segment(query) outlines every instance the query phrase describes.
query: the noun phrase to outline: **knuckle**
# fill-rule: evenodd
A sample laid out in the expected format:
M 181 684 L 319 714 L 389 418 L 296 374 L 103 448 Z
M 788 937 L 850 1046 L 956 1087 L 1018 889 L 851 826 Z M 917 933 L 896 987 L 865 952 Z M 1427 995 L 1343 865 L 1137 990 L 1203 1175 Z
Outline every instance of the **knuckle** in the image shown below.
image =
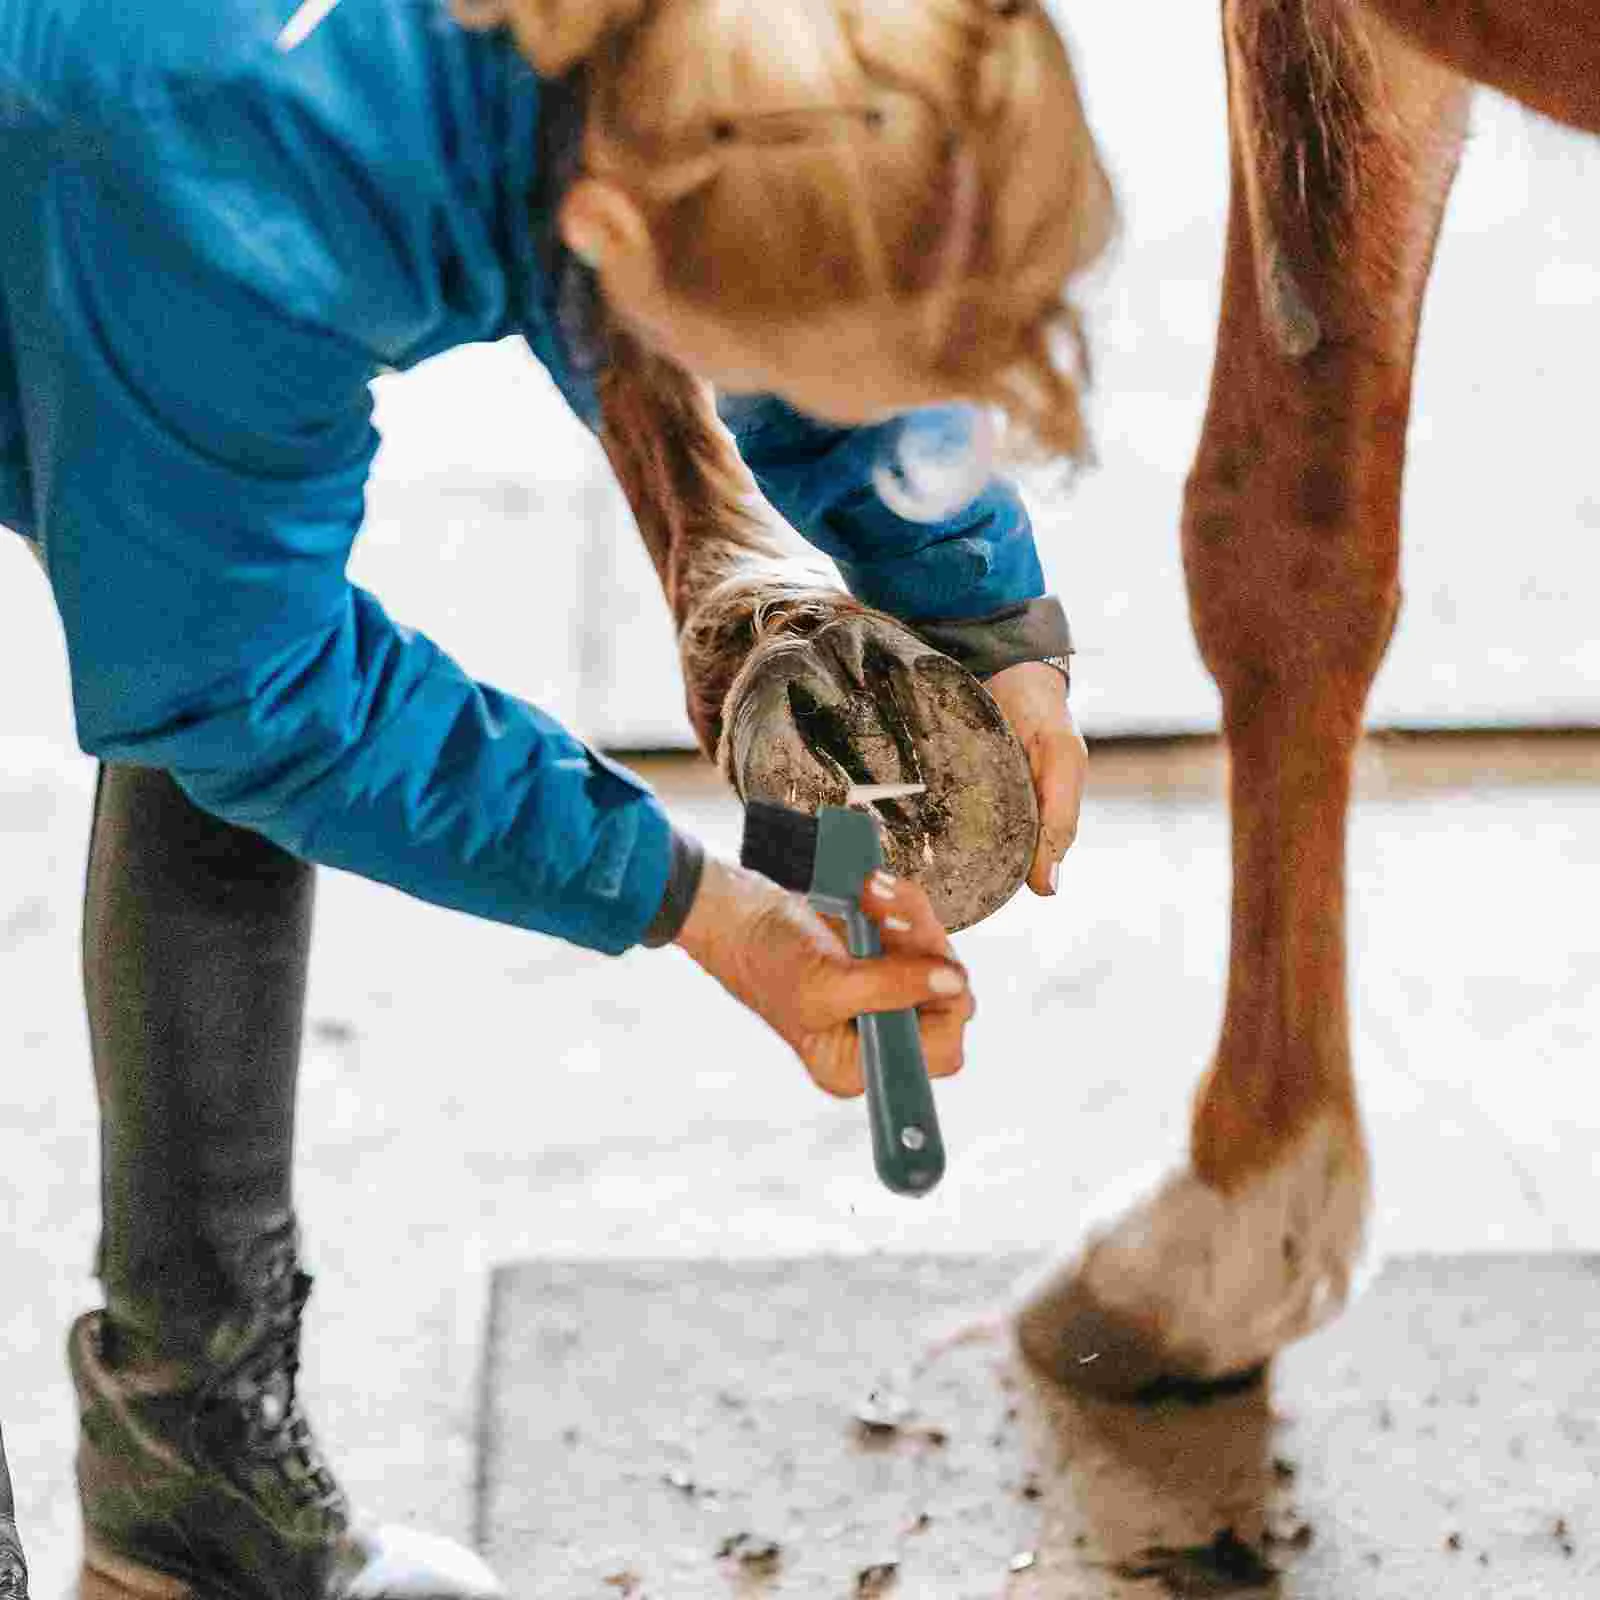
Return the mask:
M 853 1098 L 862 1091 L 853 1081 L 846 1065 L 838 1061 L 812 1057 L 806 1060 L 806 1066 L 817 1087 L 834 1099 L 845 1100 Z

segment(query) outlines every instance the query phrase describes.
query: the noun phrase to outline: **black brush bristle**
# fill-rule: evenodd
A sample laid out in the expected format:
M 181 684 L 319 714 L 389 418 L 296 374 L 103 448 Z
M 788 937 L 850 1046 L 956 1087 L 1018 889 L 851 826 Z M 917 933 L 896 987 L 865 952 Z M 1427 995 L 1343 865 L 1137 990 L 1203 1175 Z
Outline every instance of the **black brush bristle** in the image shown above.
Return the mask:
M 818 820 L 816 816 L 770 802 L 754 801 L 747 806 L 740 860 L 742 865 L 767 877 L 784 888 L 804 894 L 812 889 L 817 854 Z

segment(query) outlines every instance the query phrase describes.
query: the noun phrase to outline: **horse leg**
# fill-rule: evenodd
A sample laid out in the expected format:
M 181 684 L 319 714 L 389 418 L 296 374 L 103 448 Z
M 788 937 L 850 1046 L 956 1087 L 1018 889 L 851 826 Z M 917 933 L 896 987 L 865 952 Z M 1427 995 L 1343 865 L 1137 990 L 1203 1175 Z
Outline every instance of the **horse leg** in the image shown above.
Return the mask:
M 604 446 L 626 494 L 677 626 L 691 724 L 703 751 L 716 759 L 742 799 L 772 799 L 808 810 L 842 802 L 853 785 L 921 783 L 925 795 L 877 802 L 890 869 L 924 883 L 946 928 L 962 928 L 990 914 L 1021 885 L 1037 841 L 1037 813 L 1027 758 L 992 700 L 972 677 L 897 621 L 858 603 L 819 567 L 799 556 L 797 539 L 766 505 L 717 417 L 709 389 L 619 333 L 601 390 Z
M 1428 55 L 1470 79 L 1491 86 L 1554 119 L 1591 132 L 1600 132 L 1600 14 L 1589 0 L 1363 0 L 1367 7 Z
M 1230 762 L 1233 863 L 1231 962 L 1220 1045 L 1194 1104 L 1188 1161 L 1086 1240 L 1024 1296 L 1016 1324 L 1021 1347 L 1034 1366 L 1059 1380 L 1120 1396 L 1251 1376 L 1279 1349 L 1328 1321 L 1345 1304 L 1366 1237 L 1369 1175 L 1350 1059 L 1345 981 L 1344 862 L 1346 812 L 1365 701 L 1397 617 L 1400 495 L 1417 325 L 1438 228 L 1462 140 L 1468 86 L 1338 0 L 1225 0 L 1232 181 L 1221 325 L 1206 426 L 1186 492 L 1183 538 L 1192 617 L 1204 658 L 1220 689 Z

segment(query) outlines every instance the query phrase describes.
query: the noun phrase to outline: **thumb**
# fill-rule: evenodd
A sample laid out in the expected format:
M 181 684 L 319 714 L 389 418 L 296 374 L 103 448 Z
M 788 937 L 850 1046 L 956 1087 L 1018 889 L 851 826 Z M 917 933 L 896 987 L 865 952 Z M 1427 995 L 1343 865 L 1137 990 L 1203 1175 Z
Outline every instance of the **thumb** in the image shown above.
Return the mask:
M 1077 837 L 1086 776 L 1086 752 L 1083 740 L 1074 727 L 1036 739 L 1029 752 L 1039 806 L 1040 832 L 1037 850 L 1027 880 L 1035 894 L 1053 894 L 1055 867 Z

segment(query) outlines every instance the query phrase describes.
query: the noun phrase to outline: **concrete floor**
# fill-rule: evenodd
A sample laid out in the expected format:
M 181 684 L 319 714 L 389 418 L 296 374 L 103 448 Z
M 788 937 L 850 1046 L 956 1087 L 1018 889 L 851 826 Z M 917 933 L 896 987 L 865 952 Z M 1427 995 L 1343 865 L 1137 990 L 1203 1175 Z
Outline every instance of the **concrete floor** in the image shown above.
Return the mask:
M 876 1186 L 859 1109 L 820 1097 L 773 1038 L 673 951 L 606 959 L 439 911 L 344 875 L 324 877 L 299 1138 L 302 1214 L 319 1283 L 310 1318 L 310 1382 L 316 1414 L 354 1493 L 375 1511 L 464 1534 L 470 1528 L 476 1388 L 489 1269 L 526 1257 L 800 1256 L 819 1252 L 1036 1250 L 1064 1237 L 1100 1190 L 1175 1147 L 1217 1024 L 1225 959 L 1227 865 L 1220 754 L 1205 744 L 1099 749 L 1081 838 L 1054 904 L 1023 897 L 959 941 L 981 998 L 967 1073 L 940 1094 L 951 1172 L 935 1197 L 909 1206 Z M 1593 1170 L 1600 1111 L 1600 960 L 1587 909 L 1600 901 L 1600 739 L 1381 739 L 1367 747 L 1352 842 L 1356 1037 L 1378 1167 L 1383 1240 L 1393 1250 L 1533 1252 L 1600 1248 Z M 64 1594 L 77 1540 L 69 1474 L 73 1421 L 59 1347 L 68 1318 L 90 1302 L 96 1160 L 87 1050 L 76 987 L 77 900 L 91 776 L 89 764 L 45 742 L 0 744 L 0 1042 L 9 1103 L 0 1143 L 3 1418 L 40 1597 Z M 640 762 L 682 819 L 722 850 L 735 850 L 739 815 L 713 775 L 694 762 Z

